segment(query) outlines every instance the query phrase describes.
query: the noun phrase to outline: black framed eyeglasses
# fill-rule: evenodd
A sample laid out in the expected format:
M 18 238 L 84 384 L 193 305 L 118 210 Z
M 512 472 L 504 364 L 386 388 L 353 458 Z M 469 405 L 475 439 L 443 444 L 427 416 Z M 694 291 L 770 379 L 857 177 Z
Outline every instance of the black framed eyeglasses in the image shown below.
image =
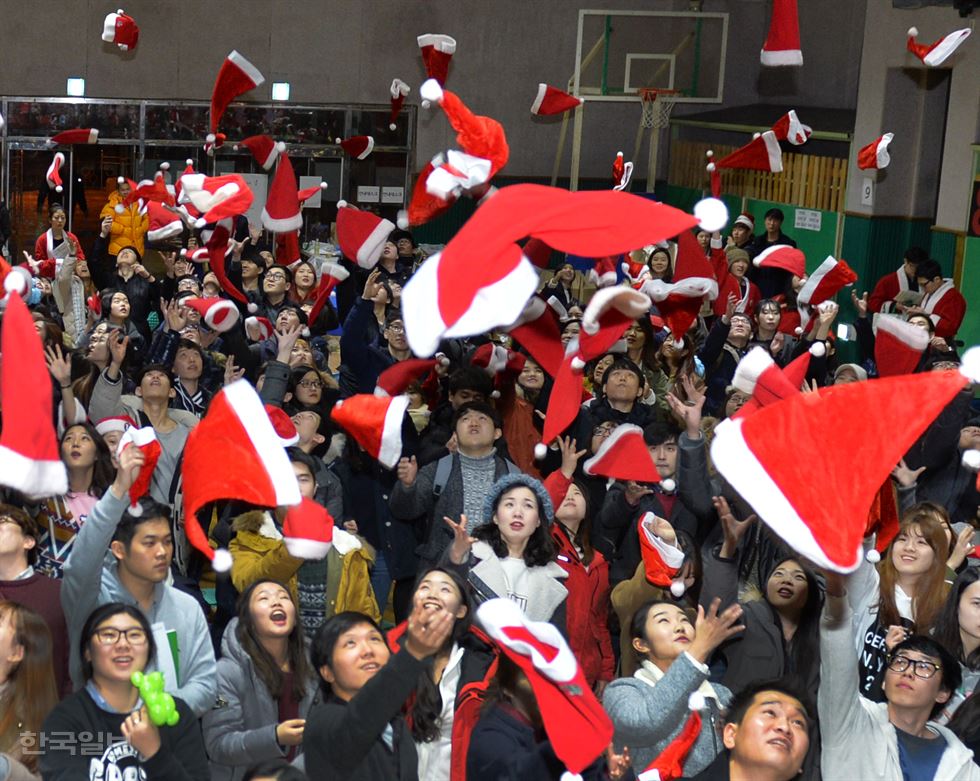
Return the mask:
M 147 641 L 147 633 L 141 628 L 135 627 L 124 630 L 120 630 L 112 627 L 97 629 L 95 634 L 101 645 L 116 645 L 121 637 L 125 636 L 127 641 L 130 645 L 137 646 L 144 645 Z
M 922 660 L 915 660 L 903 655 L 894 655 L 889 658 L 888 665 L 890 670 L 900 673 L 904 673 L 912 666 L 914 675 L 919 678 L 924 679 L 932 678 L 941 668 L 941 665 L 933 662 Z

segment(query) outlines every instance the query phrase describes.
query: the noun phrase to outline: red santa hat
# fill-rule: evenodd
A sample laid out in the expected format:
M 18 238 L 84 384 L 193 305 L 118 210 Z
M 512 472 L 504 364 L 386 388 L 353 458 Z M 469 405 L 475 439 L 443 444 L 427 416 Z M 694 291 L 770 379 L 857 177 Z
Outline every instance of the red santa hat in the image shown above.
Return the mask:
M 449 65 L 457 45 L 455 39 L 446 34 L 424 34 L 417 37 L 417 41 L 421 54 L 427 77 L 435 80 L 441 85 L 445 84 Z M 427 107 L 424 102 L 423 107 Z
M 114 13 L 110 13 L 105 16 L 102 35 L 102 40 L 118 46 L 121 51 L 128 51 L 134 49 L 138 42 L 140 30 L 134 19 L 123 11 L 123 8 Z
M 147 241 L 152 242 L 162 241 L 180 235 L 183 231 L 184 226 L 180 214 L 156 201 L 147 202 L 148 229 L 147 234 Z
M 710 454 L 717 469 L 764 521 L 795 550 L 822 567 L 845 573 L 854 570 L 860 562 L 865 521 L 875 493 L 907 450 L 949 402 L 968 382 L 961 372 L 945 371 L 886 378 L 871 382 L 831 386 L 809 394 L 799 394 L 763 408 L 748 417 L 725 420 L 716 428 Z M 972 375 L 980 376 L 980 352 L 975 348 L 964 355 L 964 365 Z M 773 438 L 773 431 L 792 432 L 792 436 Z M 855 462 L 852 454 L 861 452 L 860 464 Z M 894 420 L 904 421 L 896 430 Z
M 639 426 L 631 424 L 621 424 L 608 436 L 593 456 L 584 463 L 583 469 L 587 475 L 599 475 L 620 480 L 632 480 L 644 483 L 659 483 L 661 479 L 653 459 L 643 438 L 643 430 Z
M 875 545 L 865 553 L 865 558 L 873 564 L 877 564 L 899 531 L 900 523 L 896 491 L 892 480 L 889 476 L 881 485 L 870 508 L 864 538 L 875 536 Z
M 774 0 L 772 7 L 769 30 L 760 55 L 761 64 L 765 66 L 801 66 L 803 62 L 800 40 L 797 0 Z
M 720 169 L 759 170 L 777 173 L 782 171 L 782 153 L 775 133 L 770 130 L 763 133 L 754 135 L 753 140 L 718 161 L 714 161 L 714 153 L 711 149 L 706 152 L 709 161 L 706 167 L 711 179 L 711 193 L 716 200 L 721 192 Z
M 206 250 L 211 261 L 210 268 L 218 280 L 220 287 L 233 299 L 245 307 L 248 313 L 253 314 L 258 311 L 257 305 L 249 300 L 243 291 L 234 285 L 227 275 L 224 260 L 227 254 L 232 225 L 232 219 L 225 218 L 214 225 L 206 239 Z M 202 233 L 202 239 L 207 233 L 206 231 Z M 217 261 L 213 259 L 222 259 Z
M 433 162 L 433 169 L 425 179 L 426 193 L 450 204 L 465 192 L 471 191 L 487 183 L 490 178 L 492 164 L 490 160 L 473 156 L 457 150 L 449 150 L 445 153 L 443 161 L 437 165 Z
M 890 164 L 890 154 L 887 148 L 894 138 L 894 134 L 889 132 L 884 134 L 869 144 L 861 148 L 858 153 L 857 161 L 859 169 L 884 169 Z
M 882 314 L 875 318 L 874 326 L 875 334 L 875 360 L 879 377 L 885 377 L 912 373 L 918 366 L 922 355 L 929 346 L 930 336 L 927 330 L 893 315 Z
M 496 598 L 485 602 L 477 609 L 476 621 L 507 658 L 521 669 L 531 686 L 552 750 L 569 771 L 562 778 L 581 773 L 604 752 L 612 740 L 613 724 L 593 693 L 573 652 L 559 630 L 552 623 L 531 621 L 511 599 Z
M 285 232 L 275 234 L 275 260 L 276 264 L 292 268 L 297 263 L 301 260 L 301 253 L 299 241 L 299 234 L 297 230 L 290 230 Z
M 470 364 L 475 367 L 484 369 L 491 376 L 495 376 L 502 372 L 518 374 L 522 371 L 526 361 L 526 357 L 520 353 L 497 344 L 486 342 L 475 350 L 470 358 Z
M 160 443 L 152 426 L 138 428 L 134 425 L 125 430 L 117 445 L 116 452 L 119 456 L 129 446 L 137 447 L 144 454 L 144 463 L 140 468 L 138 475 L 129 490 L 130 503 L 129 514 L 138 517 L 142 515 L 142 509 L 139 500 L 149 492 L 154 471 L 162 452 Z
M 684 562 L 684 553 L 675 545 L 669 544 L 655 533 L 657 517 L 651 512 L 646 512 L 639 520 L 637 526 L 645 577 L 652 584 L 662 588 L 668 588 L 675 597 L 681 597 L 686 589 L 682 579 L 677 576 Z
M 285 151 L 286 145 L 282 142 L 276 142 L 270 135 L 254 135 L 244 139 L 234 146 L 236 150 L 241 146 L 249 150 L 255 159 L 264 170 L 270 170 L 275 163 L 281 153 Z
M 792 361 L 783 369 L 776 364 L 767 350 L 762 347 L 755 347 L 739 361 L 732 383 L 733 387 L 752 396 L 732 417 L 743 417 L 751 414 L 760 408 L 799 394 L 809 368 L 811 356 L 816 357 L 824 355 L 826 350 L 822 342 L 816 342 L 810 348 Z
M 361 547 L 359 542 L 353 535 L 335 527 L 333 518 L 326 509 L 312 499 L 303 498 L 300 504 L 289 508 L 283 522 L 283 541 L 290 555 L 305 560 L 323 560 L 333 546 L 342 554 Z
M 215 223 L 228 217 L 233 217 L 247 212 L 253 201 L 253 194 L 244 179 L 239 174 L 232 174 L 210 177 L 198 173 L 181 176 L 182 194 L 202 216 L 195 221 L 195 227 L 201 228 L 210 223 Z
M 342 147 L 347 154 L 356 159 L 361 160 L 366 159 L 373 151 L 375 142 L 372 136 L 364 135 L 357 135 L 346 139 L 336 138 L 335 142 Z
M 209 144 L 217 144 L 217 131 L 224 112 L 229 104 L 236 98 L 262 84 L 265 80 L 259 70 L 242 55 L 234 50 L 224 60 L 217 76 L 212 93 L 210 115 L 210 133 L 207 139 Z
M 438 365 L 447 365 L 449 360 L 444 358 L 420 359 L 414 358 L 398 361 L 386 369 L 379 375 L 374 391 L 374 395 L 382 398 L 402 395 L 412 383 L 419 380 Z
M 264 409 L 282 446 L 289 447 L 298 443 L 299 439 L 299 435 L 291 418 L 282 408 L 269 404 L 265 404 Z
M 551 377 L 556 377 L 564 357 L 564 347 L 561 342 L 558 321 L 552 309 L 539 296 L 532 296 L 518 320 L 507 329 L 513 339 L 525 348 L 540 367 Z
M 646 294 L 626 286 L 614 286 L 600 289 L 592 296 L 583 314 L 579 338 L 580 368 L 584 367 L 584 363 L 599 357 L 609 350 L 622 336 L 626 329 L 636 320 L 646 316 L 652 303 Z
M 65 161 L 65 155 L 61 152 L 56 152 L 53 157 L 52 161 L 46 172 L 46 181 L 49 188 L 54 190 L 59 193 L 63 192 L 62 178 L 61 180 L 60 170 Z
M 799 119 L 795 110 L 790 110 L 776 121 L 771 129 L 778 141 L 788 141 L 790 144 L 798 146 L 803 144 L 808 140 L 812 133 L 812 128 L 802 123 Z
M 208 327 L 220 333 L 228 332 L 239 320 L 239 311 L 233 302 L 223 298 L 205 298 L 189 297 L 182 300 L 181 304 L 198 312 Z
M 562 90 L 544 83 L 539 83 L 537 93 L 530 110 L 532 114 L 542 116 L 549 116 L 563 113 L 580 105 L 582 100 Z
M 624 161 L 624 157 L 623 152 L 618 151 L 612 167 L 613 177 L 613 190 L 625 190 L 629 184 L 633 170 L 633 165 L 632 161 Z
M 299 201 L 297 195 L 297 182 L 291 162 L 287 154 L 281 153 L 276 171 L 261 214 L 262 223 L 265 228 L 276 233 L 294 232 L 302 228 L 303 220 Z
M 589 272 L 588 277 L 598 288 L 603 288 L 615 285 L 618 279 L 617 270 L 617 258 L 610 256 L 606 256 L 601 258 L 596 259 L 595 264 Z M 527 254 L 527 249 L 525 245 L 525 254 Z
M 339 201 L 336 228 L 338 243 L 344 256 L 358 264 L 361 268 L 372 269 L 377 265 L 385 244 L 395 227 L 393 223 L 370 212 L 359 210 L 349 205 L 344 201 Z
M 298 504 L 301 500 L 298 484 L 289 459 L 254 388 L 244 378 L 226 386 L 212 399 L 206 415 L 188 436 L 183 455 L 182 472 L 187 537 L 193 546 L 210 560 L 215 571 L 227 571 L 231 565 L 231 555 L 225 550 L 214 551 L 208 543 L 206 531 L 196 513 L 207 503 L 223 499 L 232 499 L 267 508 Z
M 274 333 L 274 325 L 268 318 L 253 316 L 246 317 L 245 323 L 246 331 L 252 341 L 261 341 L 266 340 L 272 337 Z M 251 334 L 254 329 L 258 329 L 258 339 L 252 339 Z
M 102 419 L 95 424 L 96 431 L 103 437 L 107 434 L 113 432 L 125 433 L 128 428 L 136 426 L 136 422 L 131 417 L 124 415 L 119 416 L 111 416 Z
M 308 322 L 313 325 L 329 299 L 332 292 L 339 283 L 348 278 L 349 273 L 343 266 L 333 263 L 324 263 L 321 267 L 321 274 L 315 299 L 308 316 Z
M 52 389 L 41 342 L 38 338 L 31 315 L 20 295 L 27 291 L 22 275 L 9 273 L 3 281 L 7 294 L 0 338 L 0 395 L 3 425 L 0 435 L 0 484 L 31 497 L 61 496 L 68 491 L 67 474 L 52 420 Z
M 629 254 L 620 265 L 621 269 L 629 284 L 638 289 L 647 280 L 651 279 L 651 272 L 645 260 L 636 260 Z
M 554 384 L 548 400 L 543 427 L 541 441 L 534 446 L 534 457 L 539 460 L 544 458 L 547 453 L 547 446 L 574 422 L 579 412 L 584 392 L 583 381 L 583 371 L 584 363 L 579 352 L 579 344 L 577 339 L 572 339 L 566 347 L 564 356 L 554 377 Z
M 857 275 L 843 259 L 838 259 L 828 256 L 806 280 L 799 292 L 798 299 L 799 303 L 816 306 L 830 299 L 843 288 L 850 286 L 857 280 Z
M 76 128 L 74 129 L 62 131 L 51 137 L 50 142 L 54 144 L 63 145 L 88 144 L 94 144 L 98 142 L 99 130 L 92 128 Z
M 349 433 L 370 456 L 389 469 L 393 470 L 402 454 L 402 422 L 410 400 L 408 396 L 383 397 L 370 394 L 357 394 L 337 402 L 331 412 L 331 419 Z
M 675 208 L 618 191 L 585 191 L 573 193 L 540 185 L 521 184 L 505 187 L 478 209 L 440 253 L 427 258 L 402 290 L 402 306 L 409 343 L 415 355 L 426 356 L 433 354 L 441 338 L 472 335 L 515 322 L 538 284 L 537 270 L 524 256 L 517 242 L 527 236 L 537 237 L 560 251 L 593 257 L 624 252 L 634 247 L 661 240 L 693 225 L 695 218 Z M 483 262 L 473 265 L 473 257 L 480 257 Z
M 943 36 L 931 44 L 919 44 L 916 39 L 919 34 L 918 28 L 912 27 L 908 29 L 907 49 L 926 65 L 930 67 L 937 67 L 943 64 L 971 34 L 972 30 L 968 28 L 959 29 Z
M 771 246 L 756 256 L 753 260 L 755 266 L 761 268 L 777 268 L 787 271 L 796 276 L 802 278 L 806 276 L 805 263 L 805 254 L 799 249 L 785 245 L 778 244 Z
M 395 78 L 390 85 L 391 107 L 389 121 L 389 128 L 392 132 L 397 129 L 397 119 L 402 109 L 405 98 L 411 91 L 410 87 L 401 79 Z
M 653 301 L 674 337 L 674 345 L 679 345 L 697 317 L 703 299 L 714 300 L 718 295 L 718 287 L 710 263 L 691 231 L 684 231 L 677 236 L 677 254 L 672 282 L 660 280 L 647 280 L 641 288 Z
M 318 193 L 325 191 L 328 187 L 327 182 L 321 181 L 320 183 L 306 188 L 299 189 L 297 192 L 297 198 L 301 207 L 302 207 L 304 203 Z
M 702 723 L 701 710 L 705 708 L 705 698 L 699 691 L 695 691 L 688 697 L 688 708 L 690 712 L 680 732 L 649 765 L 637 775 L 637 781 L 675 781 L 683 776 L 683 764 L 700 734 Z

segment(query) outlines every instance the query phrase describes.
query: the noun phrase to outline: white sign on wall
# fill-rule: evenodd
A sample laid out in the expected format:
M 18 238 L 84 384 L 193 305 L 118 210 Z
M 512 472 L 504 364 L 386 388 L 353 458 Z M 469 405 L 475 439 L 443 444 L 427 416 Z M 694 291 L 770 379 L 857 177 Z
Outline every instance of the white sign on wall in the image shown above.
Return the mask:
M 861 192 L 861 204 L 867 206 L 873 206 L 874 200 L 874 180 L 870 177 L 864 177 L 862 181 Z
M 381 202 L 390 204 L 394 203 L 403 204 L 404 200 L 404 188 L 400 186 L 383 186 L 381 189 Z
M 360 203 L 378 203 L 380 199 L 380 188 L 377 186 L 357 186 L 357 201 Z
M 794 228 L 799 230 L 820 231 L 822 224 L 822 214 L 819 210 L 799 209 L 795 210 Z
M 253 193 L 253 201 L 249 209 L 245 214 L 250 224 L 257 226 L 261 225 L 261 214 L 266 202 L 269 175 L 256 173 L 244 173 L 240 174 Z

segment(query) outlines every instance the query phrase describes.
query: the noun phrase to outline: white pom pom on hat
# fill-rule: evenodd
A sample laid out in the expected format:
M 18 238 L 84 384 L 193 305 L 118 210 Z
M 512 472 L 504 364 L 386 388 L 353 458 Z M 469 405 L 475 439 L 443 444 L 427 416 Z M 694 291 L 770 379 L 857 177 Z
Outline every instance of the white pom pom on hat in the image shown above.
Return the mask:
M 408 214 L 406 210 L 399 210 L 397 217 L 396 223 L 397 227 L 403 230 L 408 230 L 410 223 L 408 218 Z
M 395 123 L 391 123 L 389 124 L 389 128 L 391 131 L 395 131 L 397 128 L 397 124 Z
M 880 553 L 876 550 L 872 548 L 865 553 L 865 557 L 868 562 L 872 564 L 876 564 L 880 562 L 881 558 Z
M 114 209 L 115 213 L 120 214 L 124 213 L 125 209 L 125 208 L 121 203 L 117 203 L 114 207 Z
M 919 34 L 917 27 L 913 26 L 908 29 L 907 34 L 908 36 L 913 37 L 917 37 Z
M 337 207 L 338 209 L 347 207 L 349 205 L 347 201 L 342 199 L 337 202 Z
M 253 302 L 247 304 L 247 309 L 250 314 L 254 314 L 258 312 L 258 305 Z
M 216 572 L 220 573 L 227 572 L 231 569 L 232 563 L 232 554 L 226 549 L 220 548 L 215 551 L 212 561 L 212 569 Z
M 547 447 L 544 443 L 538 442 L 534 447 L 534 456 L 536 460 L 540 460 L 544 459 L 547 454 Z
M 980 347 L 972 347 L 966 351 L 962 357 L 960 368 L 960 372 L 970 380 L 975 383 L 980 383 Z
M 671 594 L 676 598 L 680 598 L 686 592 L 686 587 L 683 580 L 678 579 L 671 582 L 670 590 Z
M 962 458 L 962 465 L 967 468 L 974 471 L 980 471 L 980 450 L 971 449 L 964 451 Z
M 722 229 L 727 224 L 729 216 L 727 207 L 723 201 L 717 198 L 709 197 L 701 200 L 696 203 L 693 211 L 694 215 L 699 221 L 699 227 L 704 230 L 713 233 Z
M 670 478 L 665 478 L 667 479 L 662 480 L 660 484 L 663 490 L 669 493 L 674 491 L 676 487 L 676 484 L 674 480 Z
M 703 694 L 699 691 L 693 691 L 688 698 L 688 710 L 695 711 L 703 710 L 706 706 L 706 700 Z
M 15 292 L 23 297 L 26 293 L 30 284 L 30 275 L 28 271 L 22 267 L 13 267 L 4 280 L 4 288 L 7 293 Z
M 165 171 L 169 170 L 171 166 L 170 162 L 166 161 L 162 161 L 159 166 L 159 169 Z
M 138 501 L 130 505 L 127 509 L 130 516 L 137 518 L 142 517 L 143 513 L 143 507 Z
M 822 357 L 826 355 L 826 347 L 823 341 L 819 341 L 813 343 L 809 349 L 810 354 L 815 357 Z
M 117 179 L 117 184 L 121 184 L 125 183 L 126 179 L 122 176 L 118 176 Z

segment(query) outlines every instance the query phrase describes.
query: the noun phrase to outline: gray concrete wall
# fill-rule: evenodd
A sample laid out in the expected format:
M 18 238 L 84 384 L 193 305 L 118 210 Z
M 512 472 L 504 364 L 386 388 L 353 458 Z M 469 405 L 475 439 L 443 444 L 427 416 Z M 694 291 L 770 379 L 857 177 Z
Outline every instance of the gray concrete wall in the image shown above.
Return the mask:
M 102 18 L 111 5 L 93 0 L 3 0 L 4 20 L 0 34 L 0 94 L 63 95 L 67 75 L 84 76 L 89 97 L 208 99 L 219 62 L 233 47 L 239 50 L 261 70 L 268 81 L 249 97 L 268 100 L 272 81 L 290 81 L 292 101 L 385 103 L 391 78 L 398 76 L 417 88 L 424 75 L 414 36 L 426 32 L 445 32 L 457 38 L 459 46 L 448 82 L 476 111 L 500 119 L 507 131 L 513 155 L 505 172 L 518 176 L 550 175 L 559 130 L 556 122 L 532 121 L 528 109 L 539 81 L 562 85 L 573 70 L 577 8 L 603 6 L 619 9 L 688 10 L 688 0 L 613 0 L 607 3 L 563 0 L 246 0 L 204 3 L 187 0 L 130 0 L 122 5 L 141 24 L 142 38 L 135 53 L 121 55 L 100 40 Z M 760 69 L 758 54 L 768 21 L 769 3 L 764 0 L 705 0 L 704 10 L 732 13 L 724 105 L 785 101 L 801 106 L 855 107 L 866 0 L 801 0 L 800 13 L 805 65 L 798 69 Z M 631 149 L 640 113 L 637 105 L 608 104 L 589 109 L 584 135 L 582 176 L 606 176 L 616 149 Z M 416 167 L 451 143 L 452 135 L 441 113 L 420 114 Z

